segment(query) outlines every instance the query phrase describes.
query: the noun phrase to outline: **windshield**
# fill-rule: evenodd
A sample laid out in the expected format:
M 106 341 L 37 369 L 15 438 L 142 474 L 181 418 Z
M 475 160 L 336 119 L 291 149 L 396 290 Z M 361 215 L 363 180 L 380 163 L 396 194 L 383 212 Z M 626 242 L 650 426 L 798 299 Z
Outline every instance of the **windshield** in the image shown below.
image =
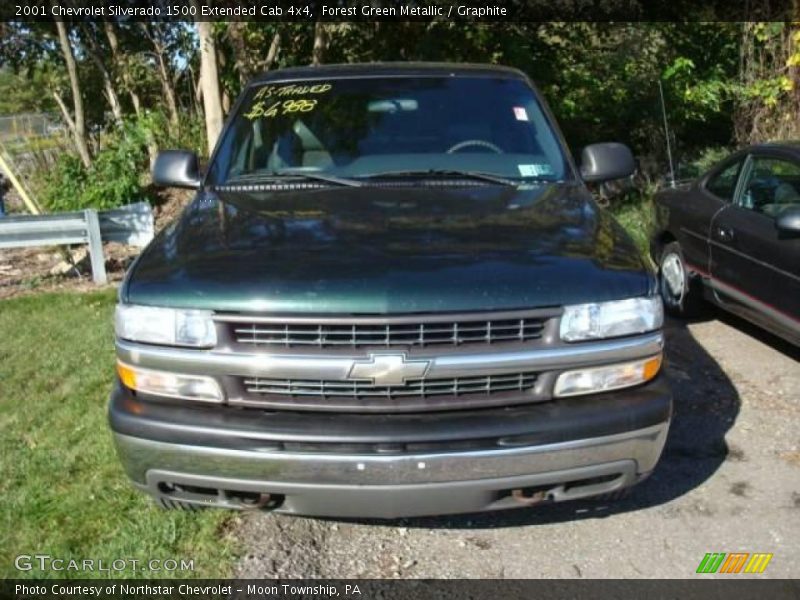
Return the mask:
M 319 174 L 352 179 L 460 172 L 495 176 L 518 181 L 555 181 L 567 178 L 568 169 L 561 147 L 532 89 L 524 81 L 499 77 L 396 77 L 302 81 L 271 83 L 248 90 L 219 149 L 210 173 L 210 182 L 217 185 L 236 180 L 284 175 Z

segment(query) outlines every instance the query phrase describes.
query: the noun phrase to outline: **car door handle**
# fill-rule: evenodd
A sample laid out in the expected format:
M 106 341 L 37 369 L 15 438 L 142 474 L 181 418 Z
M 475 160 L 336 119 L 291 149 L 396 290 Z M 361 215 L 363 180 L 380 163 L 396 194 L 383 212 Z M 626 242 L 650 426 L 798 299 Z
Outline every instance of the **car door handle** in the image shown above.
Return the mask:
M 715 235 L 720 241 L 725 242 L 732 242 L 735 236 L 732 228 L 720 226 L 715 227 Z

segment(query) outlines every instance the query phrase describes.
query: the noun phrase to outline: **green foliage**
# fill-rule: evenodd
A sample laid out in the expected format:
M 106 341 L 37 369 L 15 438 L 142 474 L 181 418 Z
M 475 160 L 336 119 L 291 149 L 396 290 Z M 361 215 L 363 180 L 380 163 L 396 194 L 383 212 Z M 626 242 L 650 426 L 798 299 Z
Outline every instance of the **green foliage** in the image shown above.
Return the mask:
M 692 159 L 685 164 L 681 165 L 677 175 L 679 179 L 694 178 L 704 173 L 717 163 L 731 154 L 731 148 L 722 146 L 712 146 L 703 149 Z
M 45 82 L 45 75 L 41 69 L 30 69 L 18 74 L 9 69 L 4 67 L 0 71 L 0 115 L 9 115 L 34 112 L 53 112 L 57 111 L 53 97 L 47 94 L 42 94 L 42 87 Z
M 136 120 L 128 120 L 101 138 L 101 146 L 90 168 L 86 169 L 76 156 L 67 154 L 61 156 L 52 170 L 43 177 L 45 181 L 39 194 L 41 201 L 49 211 L 68 211 L 88 208 L 107 209 L 146 199 L 141 176 L 147 169 L 147 154 L 148 134 L 147 123 Z
M 175 134 L 171 134 L 169 129 L 166 125 L 166 117 L 162 115 L 165 125 L 156 131 L 155 139 L 159 147 L 163 149 L 174 148 L 189 150 L 193 151 L 199 156 L 206 156 L 208 152 L 208 148 L 206 140 L 206 132 L 204 120 L 200 115 L 192 114 L 181 114 L 179 129 Z
M 756 143 L 772 140 L 796 139 L 800 134 L 800 122 L 797 117 L 800 112 L 800 95 L 797 90 L 800 86 L 800 22 L 785 23 L 779 22 L 750 22 L 742 24 L 741 63 L 734 116 L 735 138 L 741 143 Z

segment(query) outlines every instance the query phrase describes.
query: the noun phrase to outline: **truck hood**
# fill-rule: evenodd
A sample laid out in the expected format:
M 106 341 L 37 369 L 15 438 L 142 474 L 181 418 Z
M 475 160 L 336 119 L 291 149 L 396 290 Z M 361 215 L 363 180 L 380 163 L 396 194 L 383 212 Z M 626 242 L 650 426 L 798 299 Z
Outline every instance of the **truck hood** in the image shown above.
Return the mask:
M 178 221 L 163 230 L 144 251 L 130 272 L 120 298 L 131 303 L 242 312 L 374 314 L 532 308 L 618 299 L 648 294 L 653 288 L 653 277 L 636 247 L 612 217 L 598 207 L 584 188 L 576 185 L 558 184 L 514 187 L 475 185 L 467 187 L 395 186 L 283 191 L 200 192 Z

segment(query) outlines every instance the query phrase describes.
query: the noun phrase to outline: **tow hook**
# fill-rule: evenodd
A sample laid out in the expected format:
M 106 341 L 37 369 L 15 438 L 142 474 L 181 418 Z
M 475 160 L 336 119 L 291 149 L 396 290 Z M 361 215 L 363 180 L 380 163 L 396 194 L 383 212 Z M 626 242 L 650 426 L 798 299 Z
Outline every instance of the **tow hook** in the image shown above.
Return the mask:
M 526 495 L 524 489 L 514 489 L 512 492 L 512 497 L 520 503 L 529 506 L 536 505 L 546 500 L 546 491 L 542 490 L 534 492 L 530 495 Z
M 268 493 L 261 493 L 253 497 L 241 497 L 232 496 L 231 499 L 234 499 L 239 507 L 244 510 L 251 510 L 262 509 L 271 503 L 273 499 L 272 495 Z

